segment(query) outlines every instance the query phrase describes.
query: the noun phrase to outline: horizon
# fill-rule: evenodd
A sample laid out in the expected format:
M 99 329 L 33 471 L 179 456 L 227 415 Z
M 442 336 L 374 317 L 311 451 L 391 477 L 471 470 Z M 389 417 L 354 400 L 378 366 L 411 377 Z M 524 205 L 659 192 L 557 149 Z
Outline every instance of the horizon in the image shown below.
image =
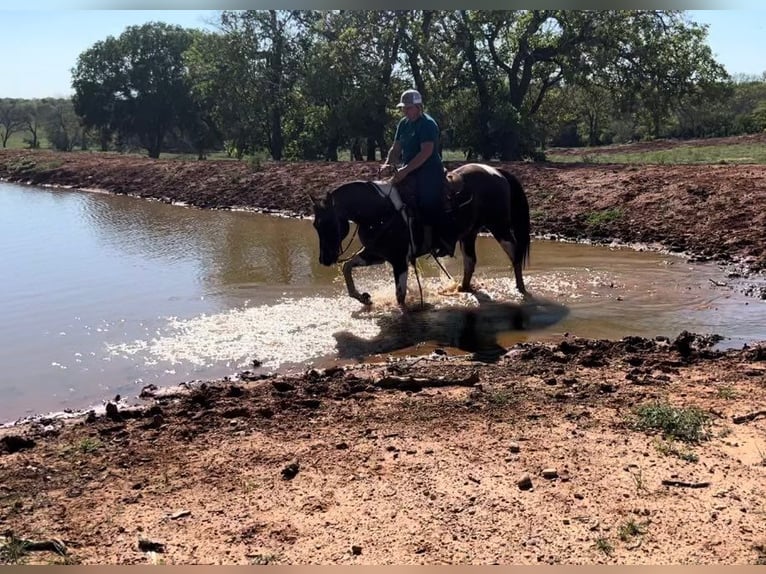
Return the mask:
M 7 45 L 20 47 L 23 57 L 0 59 L 0 78 L 12 79 L 0 86 L 0 98 L 44 99 L 72 97 L 71 72 L 80 54 L 108 36 L 118 36 L 129 26 L 153 22 L 164 22 L 190 28 L 215 29 L 214 22 L 221 10 L 75 10 L 39 11 L 0 10 L 5 25 Z M 766 10 L 687 10 L 686 14 L 689 20 L 708 26 L 707 42 L 715 58 L 731 76 L 761 77 L 766 71 Z

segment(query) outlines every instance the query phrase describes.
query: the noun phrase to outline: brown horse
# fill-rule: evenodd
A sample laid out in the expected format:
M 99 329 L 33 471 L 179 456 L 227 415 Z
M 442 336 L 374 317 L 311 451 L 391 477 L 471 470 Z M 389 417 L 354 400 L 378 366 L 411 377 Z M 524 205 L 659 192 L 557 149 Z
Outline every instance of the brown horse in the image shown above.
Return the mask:
M 414 248 L 417 244 L 414 240 L 420 233 L 419 227 L 411 228 L 408 224 L 407 209 L 402 203 L 394 187 L 388 182 L 353 181 L 345 183 L 330 191 L 321 199 L 312 197 L 314 212 L 314 226 L 318 233 L 320 246 L 319 262 L 327 266 L 337 263 L 342 251 L 342 242 L 349 232 L 351 220 L 357 224 L 359 239 L 364 247 L 343 265 L 343 273 L 349 295 L 365 305 L 372 305 L 370 294 L 357 291 L 352 276 L 352 268 L 389 262 L 393 268 L 397 302 L 403 307 L 407 288 L 408 262 L 428 253 Z M 489 231 L 507 254 L 513 266 L 517 291 L 527 294 L 522 275 L 522 268 L 529 257 L 530 241 L 530 218 L 528 201 L 522 186 L 516 177 L 507 171 L 484 164 L 469 163 L 446 174 L 453 190 L 451 200 L 453 217 L 458 233 L 463 259 L 463 276 L 460 290 L 471 291 L 470 283 L 477 263 L 475 243 L 478 233 L 484 229 Z

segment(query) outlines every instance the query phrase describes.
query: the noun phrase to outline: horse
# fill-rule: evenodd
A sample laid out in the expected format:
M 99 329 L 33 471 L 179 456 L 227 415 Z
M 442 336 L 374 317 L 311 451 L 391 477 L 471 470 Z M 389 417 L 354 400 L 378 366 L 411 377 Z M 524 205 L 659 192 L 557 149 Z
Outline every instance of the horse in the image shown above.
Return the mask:
M 349 296 L 369 307 L 372 303 L 370 294 L 357 291 L 351 272 L 356 267 L 389 263 L 393 268 L 397 304 L 404 309 L 407 286 L 408 262 L 430 253 L 417 248 L 414 238 L 417 234 L 408 223 L 409 208 L 402 201 L 395 186 L 385 180 L 371 181 L 360 180 L 343 183 L 320 198 L 308 194 L 313 203 L 313 225 L 319 237 L 319 263 L 325 266 L 336 265 L 343 251 L 342 244 L 350 230 L 350 222 L 357 223 L 358 235 L 363 248 L 343 264 L 342 269 Z M 459 291 L 469 292 L 477 260 L 475 242 L 478 233 L 484 229 L 488 230 L 506 253 L 513 267 L 517 292 L 528 297 L 521 270 L 529 259 L 530 245 L 530 217 L 528 200 L 520 181 L 507 170 L 480 163 L 469 163 L 445 173 L 450 190 L 451 215 L 456 225 L 463 261 L 463 276 Z

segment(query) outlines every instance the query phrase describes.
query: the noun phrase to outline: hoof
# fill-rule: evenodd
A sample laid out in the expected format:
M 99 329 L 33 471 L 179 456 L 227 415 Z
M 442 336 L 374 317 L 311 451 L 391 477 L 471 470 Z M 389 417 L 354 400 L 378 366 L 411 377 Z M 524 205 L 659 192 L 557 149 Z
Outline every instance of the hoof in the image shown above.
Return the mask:
M 460 285 L 458 288 L 458 292 L 472 293 L 474 291 L 473 287 L 469 285 L 469 286 Z

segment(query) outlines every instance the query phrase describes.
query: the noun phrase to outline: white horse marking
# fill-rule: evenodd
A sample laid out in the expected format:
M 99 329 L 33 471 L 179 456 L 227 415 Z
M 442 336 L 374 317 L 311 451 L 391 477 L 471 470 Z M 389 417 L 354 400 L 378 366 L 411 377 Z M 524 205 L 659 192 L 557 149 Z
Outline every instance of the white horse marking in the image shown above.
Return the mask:
M 408 272 L 406 270 L 399 274 L 396 280 L 396 292 L 397 300 L 400 304 L 403 303 L 406 295 L 407 287 Z

